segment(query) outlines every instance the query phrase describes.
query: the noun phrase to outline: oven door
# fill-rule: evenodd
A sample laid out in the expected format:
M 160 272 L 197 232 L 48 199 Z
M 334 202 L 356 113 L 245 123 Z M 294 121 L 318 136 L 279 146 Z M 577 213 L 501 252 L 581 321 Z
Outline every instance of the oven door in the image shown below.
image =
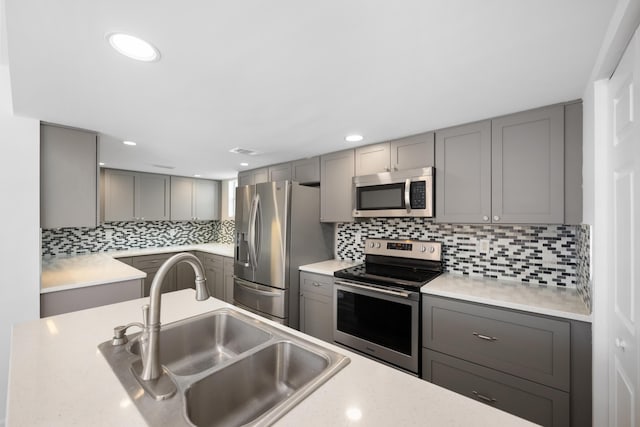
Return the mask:
M 334 341 L 414 373 L 418 375 L 419 357 L 419 293 L 400 290 L 383 289 L 360 283 L 354 283 L 343 280 L 336 280 L 334 288 Z

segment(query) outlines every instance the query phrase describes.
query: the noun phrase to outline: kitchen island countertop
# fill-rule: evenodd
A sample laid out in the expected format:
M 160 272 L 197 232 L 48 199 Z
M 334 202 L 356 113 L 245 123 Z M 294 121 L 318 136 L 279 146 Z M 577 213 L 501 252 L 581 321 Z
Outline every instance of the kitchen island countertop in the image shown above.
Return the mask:
M 146 278 L 146 273 L 117 260 L 118 258 L 169 253 L 175 253 L 187 251 L 200 251 L 228 257 L 233 257 L 234 246 L 230 244 L 207 243 L 207 244 L 186 245 L 141 249 L 135 249 L 71 256 L 44 257 L 42 260 L 41 293 L 53 292 L 83 287 Z
M 531 284 L 478 277 L 472 277 L 450 273 L 444 273 L 433 280 L 424 285 L 421 289 L 422 293 L 474 302 L 568 319 L 586 322 L 591 322 L 591 316 L 576 289 Z
M 146 423 L 97 348 L 98 344 L 109 339 L 115 325 L 141 320 L 140 306 L 149 300 L 145 298 L 23 323 L 13 326 L 7 406 L 7 426 L 63 426 L 76 425 L 109 426 L 119 425 L 142 426 Z M 351 359 L 351 363 L 274 424 L 278 426 L 422 426 L 427 425 L 450 426 L 533 426 L 529 422 L 345 350 L 293 330 L 298 335 L 346 355 Z M 241 310 L 213 298 L 203 302 L 195 301 L 193 289 L 163 294 L 161 318 L 163 324 L 223 307 Z M 244 311 L 248 316 L 258 317 Z

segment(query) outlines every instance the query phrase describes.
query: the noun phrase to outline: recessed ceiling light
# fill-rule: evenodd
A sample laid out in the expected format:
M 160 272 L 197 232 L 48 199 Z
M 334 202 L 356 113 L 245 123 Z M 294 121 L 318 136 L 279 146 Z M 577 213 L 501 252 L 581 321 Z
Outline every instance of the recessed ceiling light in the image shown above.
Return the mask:
M 363 140 L 363 136 L 358 134 L 352 134 L 345 137 L 345 141 L 350 142 L 359 142 Z
M 137 143 L 132 141 L 123 141 L 123 144 L 131 146 L 133 146 L 137 145 Z
M 195 173 L 194 177 L 198 178 L 202 176 L 200 174 L 196 174 Z
M 249 166 L 249 164 L 245 162 L 243 162 L 239 164 L 241 165 L 239 166 L 247 167 L 245 166 Z
M 141 61 L 150 62 L 159 60 L 160 54 L 158 50 L 149 43 L 137 37 L 128 34 L 120 33 L 111 33 L 106 35 L 109 42 L 114 49 L 120 53 L 130 58 Z
M 105 166 L 105 163 L 103 162 L 99 162 L 99 166 Z

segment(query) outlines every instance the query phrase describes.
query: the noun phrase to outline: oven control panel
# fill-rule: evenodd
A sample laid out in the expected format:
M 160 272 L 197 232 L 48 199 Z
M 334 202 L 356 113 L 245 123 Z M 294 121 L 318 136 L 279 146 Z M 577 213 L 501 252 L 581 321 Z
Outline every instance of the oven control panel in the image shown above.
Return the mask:
M 369 239 L 365 239 L 365 254 L 389 256 L 441 261 L 442 252 L 440 242 L 427 241 L 409 240 L 370 239 Z

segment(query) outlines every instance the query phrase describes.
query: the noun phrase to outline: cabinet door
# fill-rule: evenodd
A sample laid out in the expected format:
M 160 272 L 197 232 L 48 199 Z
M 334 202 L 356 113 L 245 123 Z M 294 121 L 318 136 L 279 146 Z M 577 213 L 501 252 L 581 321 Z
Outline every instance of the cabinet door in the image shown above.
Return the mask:
M 383 172 L 390 171 L 390 148 L 389 143 L 378 144 L 355 148 L 355 176 L 373 174 Z
M 320 183 L 320 157 L 316 156 L 308 159 L 304 159 L 292 162 L 292 180 L 304 184 Z
M 223 268 L 215 266 L 207 265 L 205 268 L 205 272 L 207 279 L 207 285 L 210 295 L 211 296 L 218 299 L 224 300 L 224 279 Z
M 491 218 L 491 121 L 485 121 L 436 131 L 436 169 L 436 221 L 450 223 L 489 223 Z
M 190 288 L 195 289 L 195 272 L 193 268 L 188 264 L 183 262 L 178 264 L 177 263 L 176 284 L 176 289 L 179 290 L 186 289 Z
M 269 182 L 269 175 L 268 168 L 263 168 L 261 169 L 257 169 L 252 171 L 252 183 L 255 184 L 266 182 Z
M 198 180 L 194 180 L 194 191 L 195 195 L 194 202 L 195 207 L 194 212 L 195 219 L 200 220 L 214 220 L 220 218 L 220 183 L 216 181 L 196 179 Z
M 95 227 L 97 223 L 97 138 L 96 133 L 48 125 L 41 125 L 40 156 L 40 183 L 41 187 L 40 196 L 40 225 L 43 229 L 66 227 Z
M 107 169 L 104 173 L 104 177 L 105 181 L 104 186 L 105 193 L 104 198 L 104 220 L 108 222 L 113 221 L 130 221 L 136 219 L 135 202 L 136 175 L 134 172 L 117 170 L 111 170 Z
M 392 169 L 396 171 L 401 170 L 434 166 L 435 162 L 434 155 L 434 132 L 430 132 L 390 141 L 390 162 Z
M 331 298 L 324 295 L 307 292 L 300 295 L 300 313 L 301 331 L 307 334 L 328 342 L 333 342 L 333 331 Z
M 224 288 L 224 300 L 228 303 L 233 304 L 233 286 L 234 266 L 234 262 L 233 258 L 224 257 L 223 262 Z
M 321 222 L 353 222 L 352 212 L 353 208 L 352 195 L 352 181 L 354 173 L 354 150 L 346 150 L 340 152 L 328 154 L 321 157 L 321 184 L 320 188 L 321 196 Z
M 291 180 L 292 171 L 290 162 L 285 164 L 283 164 L 269 167 L 268 170 L 269 177 L 269 181 L 274 182 L 287 180 Z
M 137 218 L 141 220 L 168 220 L 170 217 L 169 211 L 170 197 L 170 177 L 165 175 L 138 173 L 136 177 L 138 185 L 136 189 L 137 201 L 135 212 Z
M 193 179 L 189 178 L 179 177 L 172 176 L 170 180 L 171 184 L 171 191 L 170 214 L 171 220 L 178 221 L 185 221 L 193 220 L 193 204 L 194 190 Z
M 500 223 L 563 223 L 564 219 L 564 107 L 560 105 L 515 114 L 492 120 L 492 221 Z
M 252 171 L 245 171 L 238 173 L 238 186 L 252 185 L 253 183 L 253 176 L 251 172 Z

